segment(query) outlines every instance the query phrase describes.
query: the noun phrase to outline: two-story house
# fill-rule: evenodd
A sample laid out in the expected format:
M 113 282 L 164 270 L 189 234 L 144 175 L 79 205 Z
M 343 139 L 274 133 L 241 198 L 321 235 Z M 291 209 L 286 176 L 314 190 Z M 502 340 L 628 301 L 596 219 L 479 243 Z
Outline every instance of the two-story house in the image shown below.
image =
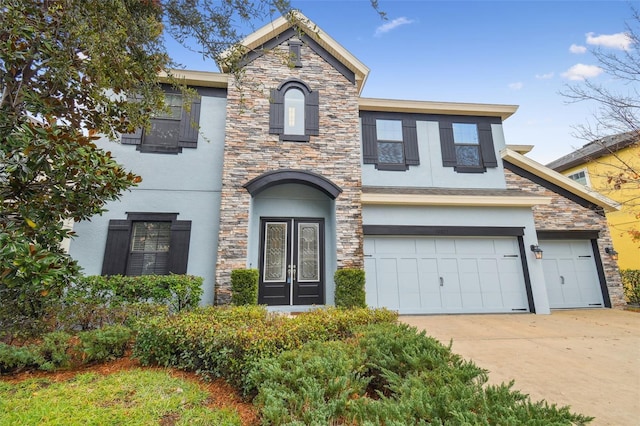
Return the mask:
M 375 99 L 360 97 L 370 69 L 300 14 L 296 23 L 281 17 L 245 39 L 246 53 L 240 85 L 224 67 L 221 73 L 181 71 L 186 83 L 201 95 L 186 110 L 178 93 L 166 93 L 171 112 L 155 119 L 151 130 L 123 136 L 121 145 L 103 142 L 117 160 L 142 176 L 144 182 L 108 206 L 108 213 L 74 225 L 79 236 L 71 244 L 70 252 L 89 274 L 187 273 L 205 277 L 203 303 L 227 303 L 230 298 L 230 274 L 233 269 L 251 267 L 260 270 L 259 302 L 290 312 L 334 303 L 334 272 L 340 268 L 365 268 L 367 304 L 410 313 L 528 312 L 547 313 L 554 307 L 608 307 L 624 303 L 616 263 L 604 250 L 612 244 L 604 213 L 618 208 L 614 202 L 523 156 L 526 147 L 506 146 L 501 123 L 516 111 L 516 106 Z
M 618 265 L 622 269 L 640 269 L 640 242 L 634 240 L 631 231 L 640 231 L 640 221 L 637 216 L 640 212 L 640 188 L 634 175 L 640 170 L 640 149 L 637 132 L 630 132 L 607 137 L 593 141 L 574 151 L 548 164 L 548 167 L 560 173 L 613 199 L 621 204 L 621 209 L 607 213 L 607 217 L 614 249 L 619 253 Z

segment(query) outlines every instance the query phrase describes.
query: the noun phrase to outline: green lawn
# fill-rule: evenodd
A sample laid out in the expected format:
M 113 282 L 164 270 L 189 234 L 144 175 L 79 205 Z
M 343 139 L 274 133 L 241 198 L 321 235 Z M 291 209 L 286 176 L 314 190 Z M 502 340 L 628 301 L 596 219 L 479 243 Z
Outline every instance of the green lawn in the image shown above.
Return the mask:
M 93 373 L 80 374 L 66 381 L 56 382 L 46 379 L 31 379 L 15 384 L 0 381 L 0 425 L 160 425 L 241 425 L 241 420 L 237 413 L 227 410 L 210 409 L 206 405 L 207 393 L 195 384 L 186 380 L 172 377 L 166 371 L 135 369 L 114 373 L 106 376 Z

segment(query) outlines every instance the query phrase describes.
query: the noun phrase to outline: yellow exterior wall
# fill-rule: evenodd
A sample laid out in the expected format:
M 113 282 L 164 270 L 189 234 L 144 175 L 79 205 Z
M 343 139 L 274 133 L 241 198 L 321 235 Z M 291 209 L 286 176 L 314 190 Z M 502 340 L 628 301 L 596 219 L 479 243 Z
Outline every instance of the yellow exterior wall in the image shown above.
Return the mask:
M 625 184 L 619 189 L 614 188 L 613 182 L 608 182 L 609 177 L 617 175 L 621 172 L 622 162 L 627 163 L 636 171 L 640 171 L 640 147 L 636 144 L 618 151 L 614 154 L 606 155 L 562 172 L 565 177 L 583 169 L 587 170 L 589 186 L 606 196 L 622 204 L 622 210 L 615 212 L 607 213 L 607 218 L 614 247 L 619 254 L 618 264 L 620 269 L 640 269 L 640 241 L 633 241 L 628 231 L 632 229 L 640 231 L 640 220 L 637 216 L 640 212 L 640 179 L 636 178 L 633 182 Z

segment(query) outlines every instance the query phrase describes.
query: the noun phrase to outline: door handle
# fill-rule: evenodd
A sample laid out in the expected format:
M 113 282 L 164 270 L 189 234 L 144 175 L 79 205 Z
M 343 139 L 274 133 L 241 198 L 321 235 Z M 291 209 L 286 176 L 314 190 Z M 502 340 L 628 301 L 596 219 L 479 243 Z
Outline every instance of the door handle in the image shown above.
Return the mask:
M 564 276 L 560 276 L 560 278 L 561 284 L 565 284 L 565 280 Z
M 443 287 L 444 283 L 444 279 L 443 277 L 439 277 L 439 282 L 441 287 Z

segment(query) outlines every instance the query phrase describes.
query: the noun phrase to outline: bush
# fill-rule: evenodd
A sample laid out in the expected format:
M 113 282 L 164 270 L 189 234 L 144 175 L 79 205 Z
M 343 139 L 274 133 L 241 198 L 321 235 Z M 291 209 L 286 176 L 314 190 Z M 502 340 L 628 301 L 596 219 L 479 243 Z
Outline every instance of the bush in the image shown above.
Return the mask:
M 38 364 L 34 354 L 30 347 L 19 347 L 2 343 L 0 341 L 0 374 L 4 374 L 12 372 L 18 372 L 26 368 L 37 367 Z
M 624 289 L 624 293 L 628 303 L 636 304 L 640 304 L 640 270 L 625 269 L 627 270 L 620 270 Z
M 365 291 L 365 271 L 358 269 L 338 269 L 334 275 L 334 279 L 336 287 L 335 292 L 335 302 L 336 306 L 349 308 L 358 307 L 366 308 Z
M 202 292 L 202 278 L 188 275 L 161 275 L 127 276 L 113 275 L 115 276 L 84 276 L 65 292 L 62 305 L 57 309 L 57 328 L 69 330 L 84 330 L 97 329 L 109 325 L 132 325 L 133 320 L 164 313 L 168 310 L 174 312 L 191 309 L 198 306 Z
M 511 389 L 512 385 L 488 386 L 486 373 L 471 362 L 466 362 L 435 340 L 407 325 L 382 324 L 364 326 L 354 337 L 342 342 L 331 341 L 310 343 L 297 350 L 285 352 L 274 359 L 264 359 L 256 363 L 249 376 L 259 391 L 254 401 L 260 408 L 264 424 L 280 425 L 327 424 L 401 425 L 434 424 L 484 424 L 563 425 L 588 423 L 591 418 L 571 413 L 568 407 L 558 408 L 543 402 L 531 402 L 527 396 Z M 376 384 L 377 375 L 385 379 Z M 376 387 L 383 382 L 384 388 Z
M 102 362 L 116 359 L 124 356 L 125 352 L 128 347 L 133 335 L 132 329 L 122 326 L 116 325 L 107 327 L 97 330 L 87 331 L 79 334 L 83 356 L 83 362 Z
M 256 305 L 258 302 L 258 291 L 259 273 L 257 269 L 236 269 L 231 272 L 231 278 L 232 296 L 231 300 L 233 304 L 237 306 L 246 305 Z
M 156 364 L 194 371 L 211 376 L 224 378 L 247 393 L 255 392 L 255 387 L 245 378 L 252 364 L 264 358 L 274 357 L 284 351 L 299 348 L 306 342 L 333 340 L 349 337 L 358 326 L 373 323 L 397 321 L 397 313 L 386 310 L 360 309 L 349 311 L 337 309 L 316 310 L 291 318 L 268 312 L 263 306 L 241 306 L 237 307 L 210 307 L 165 318 L 153 318 L 140 326 L 134 348 L 134 355 L 140 359 L 143 365 Z

